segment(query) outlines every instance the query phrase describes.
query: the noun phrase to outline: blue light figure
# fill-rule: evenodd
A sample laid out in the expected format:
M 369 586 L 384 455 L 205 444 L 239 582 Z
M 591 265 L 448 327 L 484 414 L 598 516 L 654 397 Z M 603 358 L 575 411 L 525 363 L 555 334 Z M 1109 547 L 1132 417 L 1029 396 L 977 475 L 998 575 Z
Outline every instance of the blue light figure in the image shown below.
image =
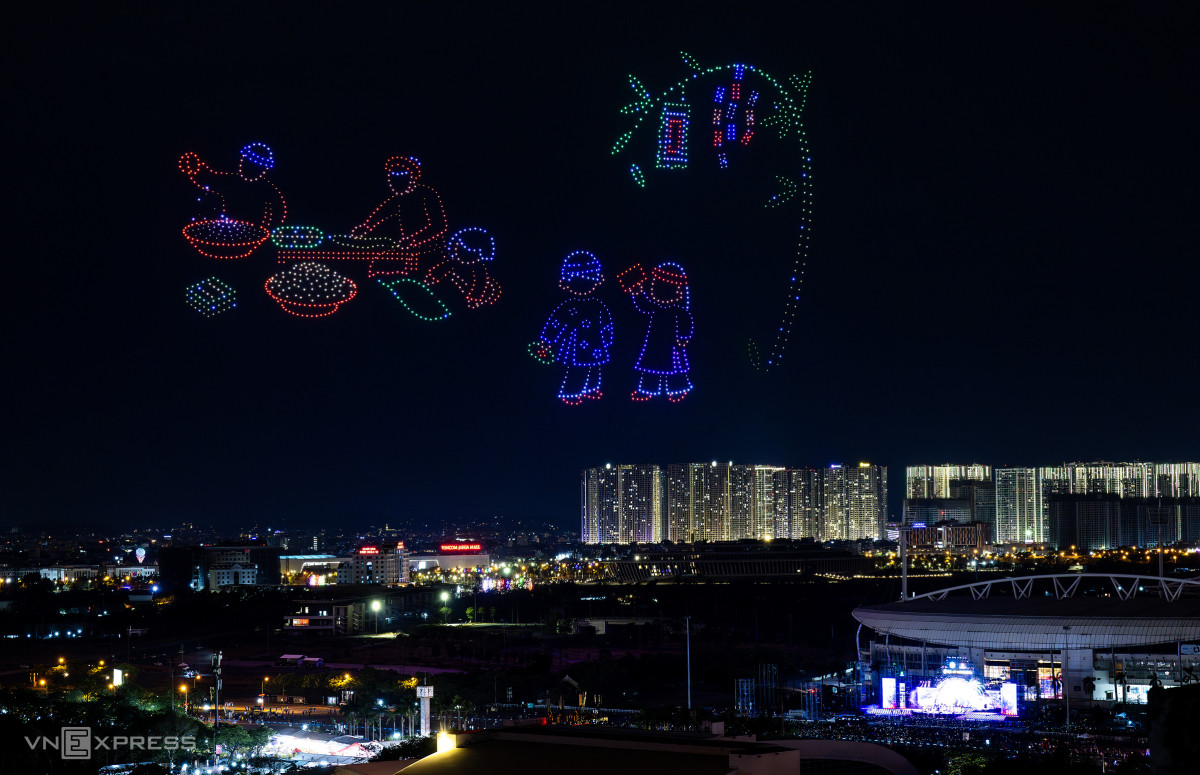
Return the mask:
M 642 267 L 638 264 L 623 272 L 618 279 L 624 290 L 629 294 L 636 309 L 649 317 L 645 339 L 634 368 L 639 374 L 637 389 L 630 395 L 633 401 L 645 401 L 663 394 L 672 402 L 682 401 L 693 387 L 690 377 L 690 366 L 686 349 L 693 335 L 693 325 L 687 276 L 680 264 L 664 262 L 655 267 L 648 282 Z
M 599 260 L 587 251 L 575 251 L 563 260 L 560 277 L 560 288 L 571 295 L 554 309 L 544 324 L 535 346 L 539 355 L 552 356 L 563 368 L 563 379 L 557 395 L 564 403 L 571 406 L 580 405 L 584 399 L 599 400 L 602 396 L 602 367 L 609 362 L 613 336 L 612 316 L 607 304 L 591 296 L 604 280 Z

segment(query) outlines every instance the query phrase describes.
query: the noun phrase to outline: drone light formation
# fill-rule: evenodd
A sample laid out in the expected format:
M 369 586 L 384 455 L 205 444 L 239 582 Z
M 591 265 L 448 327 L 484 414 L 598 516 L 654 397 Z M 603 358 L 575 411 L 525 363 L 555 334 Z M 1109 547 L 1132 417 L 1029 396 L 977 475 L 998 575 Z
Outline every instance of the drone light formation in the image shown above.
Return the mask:
M 693 336 L 693 320 L 690 310 L 690 294 L 686 272 L 678 263 L 662 262 L 653 269 L 648 280 L 640 264 L 623 271 L 618 280 L 628 294 L 635 308 L 649 318 L 641 351 L 634 366 L 639 381 L 630 398 L 635 401 L 647 401 L 657 396 L 666 396 L 670 402 L 681 402 L 694 387 L 690 379 L 690 365 L 686 349 Z
M 237 259 L 247 257 L 266 241 L 272 229 L 286 222 L 287 206 L 281 192 L 266 175 L 276 164 L 271 149 L 263 143 L 251 143 L 241 148 L 236 172 L 213 169 L 196 154 L 191 152 L 183 154 L 178 161 L 178 168 L 200 192 L 197 198 L 202 210 L 183 230 L 184 238 L 203 256 L 219 259 Z
M 357 284 L 328 266 L 332 263 L 366 264 L 366 277 L 375 278 L 413 316 L 428 323 L 450 318 L 450 308 L 433 288 L 441 283 L 459 294 L 468 310 L 494 304 L 501 295 L 500 285 L 487 270 L 496 253 L 495 240 L 487 230 L 476 226 L 460 229 L 447 239 L 448 226 L 440 195 L 421 181 L 421 164 L 414 156 L 392 156 L 383 164 L 390 196 L 372 210 L 364 221 L 345 233 L 331 232 L 316 226 L 285 224 L 286 203 L 266 174 L 276 165 L 273 151 L 264 143 L 251 143 L 241 148 L 236 172 L 214 170 L 193 152 L 179 158 L 178 167 L 198 189 L 202 213 L 184 227 L 183 236 L 204 257 L 227 260 L 247 258 L 268 240 L 277 250 L 276 261 L 283 266 L 263 284 L 265 293 L 287 313 L 304 318 L 326 317 L 357 295 Z M 232 289 L 213 278 L 188 287 L 188 305 L 210 317 L 233 305 Z
M 705 68 L 685 52 L 680 55 L 692 73 L 656 97 L 633 75 L 628 78 L 635 99 L 619 111 L 634 118 L 631 127 L 619 136 L 610 151 L 614 155 L 624 152 L 647 118 L 657 113 L 659 119 L 655 168 L 671 170 L 687 169 L 691 161 L 688 152 L 690 117 L 694 109 L 700 116 L 711 115 L 708 130 L 717 169 L 730 169 L 732 149 L 748 147 L 761 132 L 769 129 L 795 149 L 788 166 L 796 170 L 790 176 L 776 175 L 782 189 L 765 200 L 764 207 L 774 209 L 789 205 L 790 223 L 795 224 L 797 245 L 788 280 L 784 308 L 765 353 L 753 339 L 746 345 L 753 368 L 769 371 L 780 364 L 789 341 L 805 273 L 811 230 L 812 185 L 811 156 L 802 118 L 812 74 L 793 76 L 785 82 L 754 66 L 740 63 Z M 630 175 L 639 187 L 646 188 L 646 176 L 636 163 L 630 166 Z M 692 96 L 705 102 L 693 104 Z
M 352 300 L 357 293 L 357 286 L 353 281 L 339 274 L 320 262 L 301 262 L 289 266 L 267 280 L 264 287 L 268 295 L 279 304 L 284 311 L 297 317 L 312 318 L 324 317 L 337 311 L 340 305 Z
M 469 227 L 458 230 L 447 241 L 444 260 L 428 269 L 424 280 L 430 288 L 448 280 L 462 296 L 467 307 L 473 309 L 493 304 L 500 298 L 501 290 L 499 283 L 490 275 L 487 266 L 495 257 L 495 240 L 487 230 L 479 227 Z
M 324 234 L 318 227 L 290 225 L 277 227 L 271 233 L 271 241 L 277 247 L 285 249 L 309 249 L 318 247 L 326 239 Z
M 415 317 L 425 322 L 437 322 L 449 318 L 452 313 L 448 307 L 430 288 L 425 282 L 411 278 L 380 278 L 376 281 L 392 294 L 402 307 Z M 413 296 L 421 298 L 425 304 L 418 304 L 413 301 Z M 427 307 L 430 311 L 423 311 Z
M 610 362 L 614 332 L 611 312 L 608 306 L 593 295 L 604 279 L 599 258 L 587 251 L 575 251 L 567 255 L 561 264 L 559 286 L 568 296 L 550 314 L 543 326 L 537 340 L 528 346 L 529 354 L 543 364 L 556 363 L 562 368 L 562 378 L 557 397 L 567 406 L 578 406 L 586 400 L 599 400 L 602 396 L 603 366 Z
M 249 256 L 270 237 L 270 232 L 256 224 L 234 220 L 223 217 L 214 220 L 193 222 L 184 227 L 183 235 L 196 251 L 205 257 L 222 260 L 240 259 Z
M 236 307 L 236 293 L 232 286 L 217 277 L 211 277 L 188 286 L 186 290 L 186 301 L 189 307 L 206 317 L 214 317 Z

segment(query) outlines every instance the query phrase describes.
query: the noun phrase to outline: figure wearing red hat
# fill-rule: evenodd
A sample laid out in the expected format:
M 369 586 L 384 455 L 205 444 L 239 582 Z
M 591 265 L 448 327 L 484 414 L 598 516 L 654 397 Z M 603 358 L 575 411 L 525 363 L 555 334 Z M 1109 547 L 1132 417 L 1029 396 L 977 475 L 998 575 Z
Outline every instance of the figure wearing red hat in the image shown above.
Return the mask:
M 388 184 L 394 194 L 379 205 L 365 221 L 350 231 L 351 238 L 385 237 L 404 255 L 401 260 L 373 260 L 368 271 L 368 277 L 407 273 L 419 267 L 422 258 L 440 257 L 444 251 L 447 222 L 440 198 L 435 190 L 419 182 L 421 175 L 420 162 L 415 157 L 390 157 L 385 164 Z
M 690 310 L 689 288 L 686 273 L 680 265 L 665 261 L 654 268 L 648 283 L 640 264 L 623 272 L 619 279 L 624 290 L 629 293 L 636 309 L 650 318 L 641 351 L 633 369 L 639 373 L 638 387 L 630 396 L 634 401 L 644 401 L 663 394 L 672 402 L 681 401 L 693 387 L 690 378 L 690 368 L 686 348 L 693 335 L 693 320 Z

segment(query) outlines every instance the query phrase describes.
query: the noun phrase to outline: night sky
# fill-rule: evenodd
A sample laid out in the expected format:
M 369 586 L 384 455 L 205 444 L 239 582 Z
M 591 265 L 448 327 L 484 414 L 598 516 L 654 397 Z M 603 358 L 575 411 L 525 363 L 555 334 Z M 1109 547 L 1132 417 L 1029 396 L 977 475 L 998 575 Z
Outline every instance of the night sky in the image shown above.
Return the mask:
M 800 466 L 867 460 L 888 465 L 896 512 L 906 464 L 943 462 L 1044 465 L 1070 460 L 1200 459 L 1200 300 L 1195 239 L 1198 123 L 1196 26 L 1183 5 L 883 4 L 612 4 L 444 4 L 454 11 L 393 2 L 387 9 L 161 3 L 130 11 L 99 3 L 60 12 L 24 10 L 9 29 L 6 128 L 10 166 L 5 353 L 8 377 L 2 522 L 10 524 L 349 526 L 507 517 L 578 527 L 578 470 L 605 463 L 715 460 Z M 359 297 L 326 320 L 295 319 L 264 296 L 261 283 L 278 268 L 270 244 L 238 263 L 201 258 L 181 237 L 195 193 L 175 161 L 192 150 L 216 168 L 233 169 L 242 145 L 267 142 L 292 223 L 346 231 L 387 197 L 382 161 L 395 154 L 420 157 L 424 182 L 441 192 L 451 229 L 480 225 L 496 237 L 500 302 L 432 325 L 415 320 L 356 267 Z M 794 223 L 763 209 L 759 182 L 795 166 L 794 147 L 764 142 L 723 172 L 700 137 L 688 171 L 654 171 L 652 115 L 629 151 L 613 156 L 633 73 L 655 94 L 689 75 L 681 50 L 707 66 L 745 62 L 782 77 L 813 71 L 804 119 L 813 162 L 812 245 L 783 366 L 765 375 L 750 368 L 745 340 L 766 335 L 781 315 L 795 250 Z M 603 264 L 616 337 L 603 400 L 571 408 L 557 402 L 558 368 L 538 364 L 525 351 L 558 301 L 558 264 L 573 250 L 592 250 Z M 688 269 L 696 333 L 690 348 L 695 389 L 681 404 L 629 401 L 644 324 L 614 280 L 622 268 L 673 259 Z M 184 304 L 184 287 L 215 274 L 239 289 L 238 309 L 206 320 Z M 631 182 L 630 162 L 648 171 L 645 190 Z M 692 119 L 704 130 L 704 97 Z

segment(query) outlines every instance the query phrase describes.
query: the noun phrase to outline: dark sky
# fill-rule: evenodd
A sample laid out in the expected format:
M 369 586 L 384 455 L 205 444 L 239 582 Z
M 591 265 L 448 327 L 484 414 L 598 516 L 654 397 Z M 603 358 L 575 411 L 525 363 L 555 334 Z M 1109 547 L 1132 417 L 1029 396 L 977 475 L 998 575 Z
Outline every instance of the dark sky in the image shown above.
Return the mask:
M 22 18 L 8 30 L 10 197 L 5 350 L 8 378 L 2 520 L 6 523 L 363 525 L 408 519 L 536 518 L 578 528 L 578 469 L 608 462 L 683 462 L 716 458 L 797 466 L 868 460 L 889 465 L 894 505 L 908 464 L 952 461 L 1035 465 L 1082 459 L 1200 459 L 1200 316 L 1198 312 L 1196 26 L 1185 5 L 857 4 L 443 4 L 446 8 L 229 5 L 167 3 L 127 11 L 100 4 Z M 193 195 L 175 160 L 193 150 L 216 168 L 233 168 L 238 148 L 255 141 L 270 144 L 293 223 L 345 231 L 386 197 L 381 163 L 394 154 L 419 156 L 425 181 L 442 193 L 451 227 L 485 226 L 498 242 L 493 271 L 505 290 L 497 305 L 429 325 L 413 319 L 356 268 L 359 297 L 327 320 L 286 316 L 261 290 L 277 266 L 269 245 L 239 263 L 202 259 L 181 237 Z M 795 169 L 794 148 L 768 144 L 722 172 L 701 140 L 688 171 L 654 171 L 651 127 L 622 156 L 611 156 L 633 73 L 655 94 L 689 75 L 680 50 L 707 66 L 744 62 L 780 76 L 813 71 L 804 120 L 813 160 L 813 239 L 785 365 L 764 376 L 750 368 L 745 339 L 767 333 L 782 311 L 795 244 L 793 216 L 762 210 L 755 178 Z M 596 252 L 608 278 L 600 293 L 615 315 L 616 340 L 602 401 L 575 408 L 557 403 L 558 369 L 537 364 L 525 351 L 558 301 L 558 263 L 574 249 Z M 685 265 L 691 278 L 693 393 L 680 405 L 629 402 L 644 323 L 612 280 L 621 268 L 669 260 Z M 239 309 L 210 321 L 184 305 L 184 286 L 213 274 L 240 291 Z M 627 174 L 631 161 L 647 170 L 648 186 L 639 190 Z

